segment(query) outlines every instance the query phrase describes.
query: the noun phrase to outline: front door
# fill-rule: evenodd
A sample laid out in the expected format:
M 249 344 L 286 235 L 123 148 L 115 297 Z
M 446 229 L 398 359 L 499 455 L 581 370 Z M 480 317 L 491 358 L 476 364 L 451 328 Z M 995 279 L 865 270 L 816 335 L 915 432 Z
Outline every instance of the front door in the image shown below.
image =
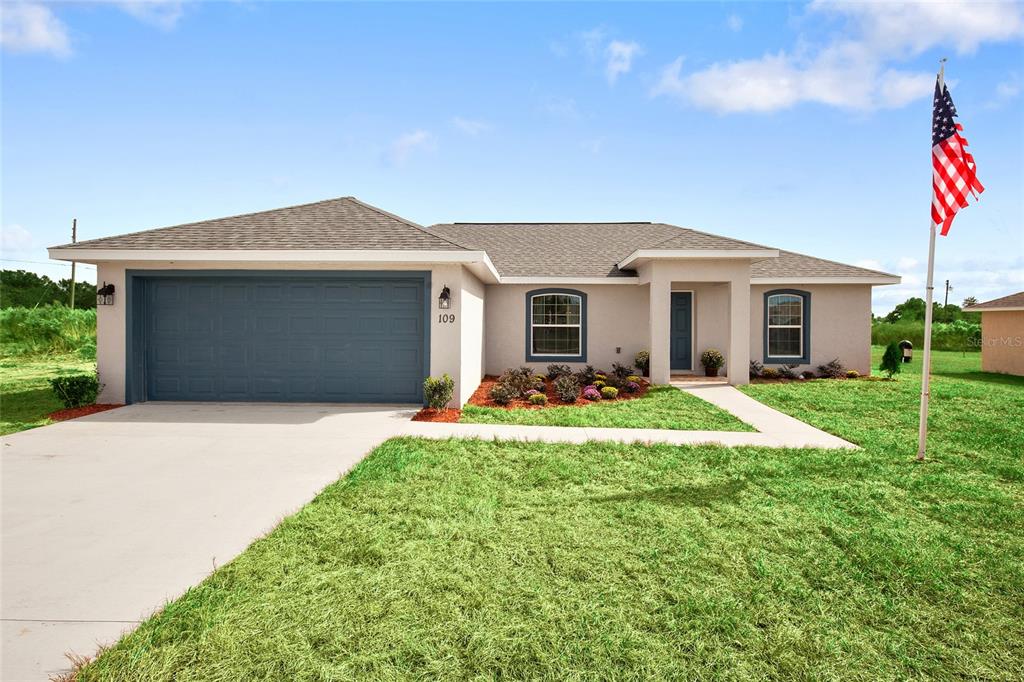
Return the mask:
M 671 317 L 670 368 L 674 371 L 689 371 L 693 369 L 692 360 L 692 325 L 693 309 L 692 292 L 671 292 Z

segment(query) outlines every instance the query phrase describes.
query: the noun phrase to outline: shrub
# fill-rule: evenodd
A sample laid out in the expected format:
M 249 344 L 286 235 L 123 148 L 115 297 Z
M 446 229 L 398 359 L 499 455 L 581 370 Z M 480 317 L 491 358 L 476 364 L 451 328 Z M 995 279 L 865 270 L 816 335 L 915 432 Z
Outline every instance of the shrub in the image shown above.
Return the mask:
M 509 385 L 499 382 L 489 390 L 489 396 L 497 405 L 506 405 L 512 402 L 516 398 L 520 396 L 521 392 Z
M 645 376 L 649 374 L 649 367 L 650 357 L 648 351 L 640 351 L 635 355 L 634 362 L 634 366 L 641 371 L 641 373 Z
M 547 396 L 542 393 L 535 393 L 529 396 L 529 402 L 533 405 L 547 405 Z
M 628 381 L 623 387 L 624 390 L 629 393 L 635 393 L 640 390 L 640 383 L 633 381 Z
M 779 378 L 790 380 L 795 380 L 798 376 L 794 370 L 800 365 L 796 364 L 781 365 L 777 370 Z
M 574 403 L 578 400 L 580 392 L 580 384 L 572 374 L 559 376 L 553 383 L 554 390 L 560 401 L 567 403 Z
M 74 408 L 94 404 L 100 389 L 100 385 L 96 374 L 83 374 L 58 377 L 50 380 L 51 387 L 57 398 L 63 403 L 66 408 Z
M 638 376 L 634 374 L 626 377 L 626 381 L 635 383 L 639 384 L 642 380 L 643 379 L 639 376 Z
M 525 392 L 524 396 L 528 398 L 533 397 L 531 396 L 536 395 L 540 394 L 540 392 L 534 389 L 530 389 Z
M 599 390 L 607 386 L 607 382 L 603 380 L 599 379 L 598 379 L 593 382 L 592 381 L 592 385 L 599 389 Z
M 446 373 L 440 378 L 428 377 L 424 380 L 423 385 L 424 400 L 429 407 L 436 410 L 445 409 L 452 398 L 454 390 L 454 380 Z
M 612 370 L 611 375 L 622 381 L 627 381 L 629 376 L 633 374 L 633 369 L 615 361 L 612 366 Z
M 723 355 L 717 349 L 706 349 L 701 355 L 701 363 L 706 369 L 713 370 L 720 369 L 724 364 L 725 360 Z
M 846 372 L 846 378 L 851 379 L 855 379 L 860 377 L 860 375 L 858 371 L 854 370 L 851 369 Z
M 582 386 L 586 386 L 592 383 L 596 378 L 596 371 L 592 365 L 586 365 L 583 369 L 579 370 L 575 375 L 579 384 Z
M 893 341 L 887 346 L 880 364 L 879 369 L 886 374 L 887 378 L 892 379 L 894 375 L 901 372 L 902 356 L 902 352 L 897 341 Z
M 823 378 L 837 379 L 838 378 L 844 378 L 846 371 L 837 358 L 836 358 L 831 361 L 818 367 L 819 375 Z
M 583 389 L 582 393 L 582 397 L 587 400 L 592 401 L 596 401 L 601 399 L 601 395 L 599 391 L 596 387 L 592 385 L 588 385 Z
M 595 378 L 601 380 L 607 380 L 609 376 L 607 372 L 603 370 L 598 370 L 595 374 Z
M 541 375 L 535 375 L 533 378 L 533 389 L 539 392 L 544 392 L 546 387 L 545 377 Z
M 600 389 L 600 393 L 602 398 L 608 400 L 615 400 L 618 396 L 618 389 L 610 386 L 605 387 Z
M 524 366 L 514 369 L 507 369 L 498 377 L 498 383 L 507 386 L 515 392 L 516 397 L 524 395 L 527 390 L 534 388 L 533 371 L 529 368 Z
M 778 379 L 780 375 L 778 370 L 770 367 L 765 367 L 761 373 L 761 378 L 768 379 Z
M 800 378 L 806 380 L 811 380 L 817 378 L 814 372 L 810 370 L 806 370 L 800 373 Z
M 27 355 L 60 354 L 74 352 L 87 346 L 95 347 L 96 331 L 96 310 L 71 309 L 61 305 L 48 305 L 34 308 L 7 308 L 0 311 L 0 343 L 3 355 Z
M 754 360 L 750 360 L 749 375 L 751 379 L 760 377 L 765 367 L 760 363 Z
M 562 364 L 551 364 L 547 366 L 547 377 L 552 380 L 556 380 L 560 377 L 572 374 L 572 370 L 568 365 Z
M 960 351 L 981 349 L 981 328 L 979 323 L 961 319 L 953 322 L 934 322 L 932 329 L 932 349 L 937 350 L 951 350 Z M 922 320 L 900 320 L 892 323 L 882 322 L 875 322 L 872 327 L 872 344 L 883 346 L 906 339 L 911 341 L 917 349 L 923 347 L 924 324 Z

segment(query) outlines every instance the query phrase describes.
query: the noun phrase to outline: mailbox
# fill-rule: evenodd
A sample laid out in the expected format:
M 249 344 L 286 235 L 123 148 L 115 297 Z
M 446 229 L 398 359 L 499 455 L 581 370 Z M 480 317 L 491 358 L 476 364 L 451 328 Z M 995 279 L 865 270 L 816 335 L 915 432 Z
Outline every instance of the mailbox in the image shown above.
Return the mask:
M 898 345 L 902 352 L 902 363 L 910 363 L 912 359 L 913 349 L 913 344 L 908 340 L 902 340 Z

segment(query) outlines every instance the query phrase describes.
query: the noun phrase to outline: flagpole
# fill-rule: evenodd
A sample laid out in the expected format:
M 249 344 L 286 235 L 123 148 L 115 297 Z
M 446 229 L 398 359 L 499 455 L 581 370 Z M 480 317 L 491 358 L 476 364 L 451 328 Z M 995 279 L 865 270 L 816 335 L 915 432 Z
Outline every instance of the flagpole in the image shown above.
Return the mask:
M 926 287 L 926 299 L 925 322 L 922 367 L 922 379 L 919 418 L 919 435 L 917 461 L 923 461 L 925 457 L 927 440 L 928 414 L 930 391 L 931 334 L 932 330 L 934 261 L 937 225 L 930 217 L 929 254 Z M 940 63 L 940 70 L 938 74 L 939 92 L 944 92 L 944 64 L 947 58 L 941 58 Z

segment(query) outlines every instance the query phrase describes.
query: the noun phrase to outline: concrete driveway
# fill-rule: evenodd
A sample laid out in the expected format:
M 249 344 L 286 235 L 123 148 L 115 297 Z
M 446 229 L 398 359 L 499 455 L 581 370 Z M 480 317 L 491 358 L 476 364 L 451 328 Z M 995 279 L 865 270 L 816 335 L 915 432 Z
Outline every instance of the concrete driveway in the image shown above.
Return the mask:
M 100 644 L 111 643 L 141 620 L 234 557 L 354 465 L 374 446 L 402 428 L 416 409 L 401 406 L 204 404 L 152 403 L 127 407 L 2 438 L 2 473 L 2 665 L 2 680 L 42 680 L 69 667 L 65 652 L 92 655 Z

